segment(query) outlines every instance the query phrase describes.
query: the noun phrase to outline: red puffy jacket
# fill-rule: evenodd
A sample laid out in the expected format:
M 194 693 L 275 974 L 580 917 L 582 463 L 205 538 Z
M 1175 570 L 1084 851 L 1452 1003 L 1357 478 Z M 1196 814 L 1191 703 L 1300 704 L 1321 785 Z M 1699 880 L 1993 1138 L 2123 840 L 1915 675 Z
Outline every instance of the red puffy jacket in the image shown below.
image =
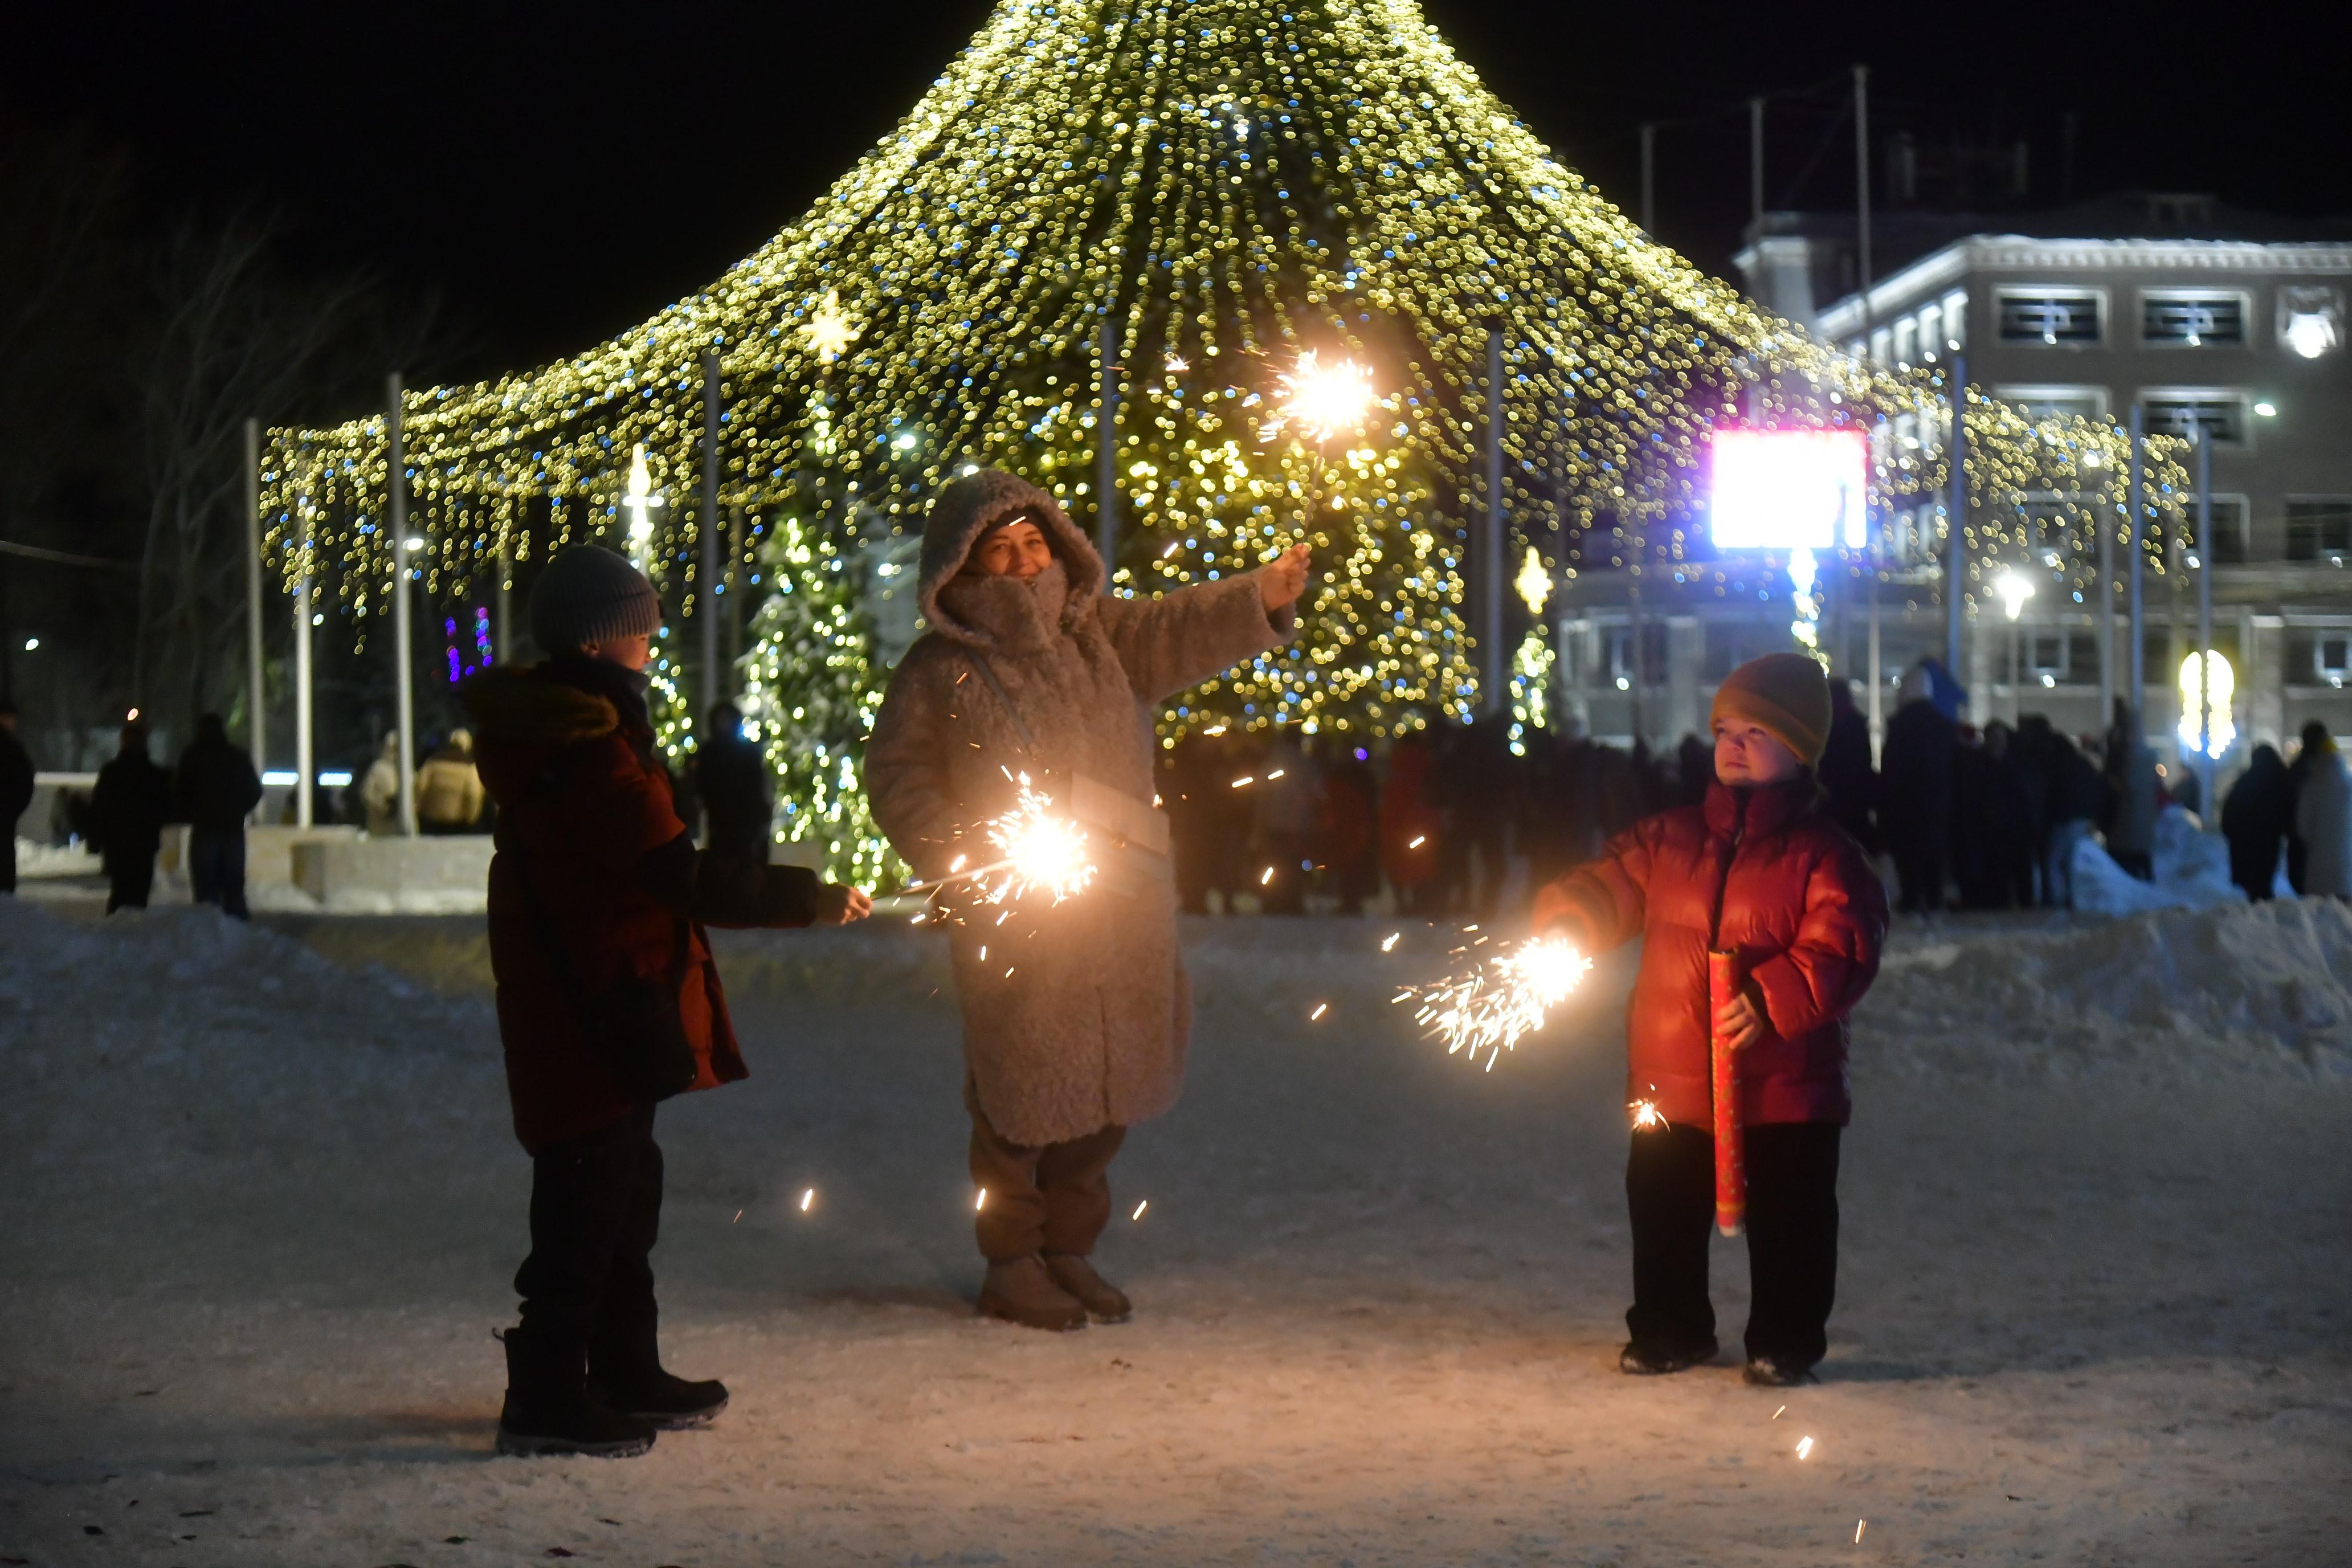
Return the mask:
M 1558 930 L 1593 953 L 1643 935 L 1646 942 L 1628 1014 L 1628 1100 L 1650 1100 L 1670 1122 L 1707 1126 L 1711 1118 L 1708 952 L 1732 952 L 1769 1026 L 1739 1057 L 1739 1113 L 1747 1124 L 1849 1120 L 1847 1016 L 1874 979 L 1889 918 L 1884 890 L 1858 845 L 1823 812 L 1811 777 L 1785 784 L 1738 790 L 1713 784 L 1703 804 L 1647 817 L 1611 842 L 1602 857 L 1539 890 L 1534 914 L 1538 931 Z
M 488 892 L 488 937 L 515 1131 L 528 1152 L 599 1129 L 633 1109 L 581 1034 L 583 1010 L 625 979 L 662 976 L 677 966 L 677 940 L 684 922 L 688 944 L 677 995 L 682 1026 L 700 1061 L 695 1089 L 747 1077 L 717 972 L 698 923 L 769 926 L 808 923 L 816 878 L 794 868 L 720 868 L 695 849 L 674 807 L 667 771 L 656 758 L 642 704 L 625 676 L 576 660 L 491 672 L 468 682 L 462 694 L 477 727 L 477 756 L 483 780 L 499 812 Z M 543 926 L 552 928 L 564 958 L 561 973 L 549 954 Z

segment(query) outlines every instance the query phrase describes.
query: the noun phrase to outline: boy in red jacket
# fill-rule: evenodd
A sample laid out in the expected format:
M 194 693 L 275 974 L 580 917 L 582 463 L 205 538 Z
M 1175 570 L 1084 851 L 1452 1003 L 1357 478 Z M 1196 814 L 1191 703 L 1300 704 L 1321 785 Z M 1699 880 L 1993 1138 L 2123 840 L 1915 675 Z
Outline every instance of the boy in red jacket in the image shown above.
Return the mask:
M 1814 774 L 1833 715 L 1821 667 L 1807 656 L 1776 653 L 1740 666 L 1717 690 L 1711 714 L 1717 778 L 1702 805 L 1649 816 L 1612 842 L 1601 858 L 1540 889 L 1534 922 L 1596 953 L 1642 935 L 1646 941 L 1628 1016 L 1629 1100 L 1655 1107 L 1633 1133 L 1626 1179 L 1634 1250 L 1634 1299 L 1621 1367 L 1629 1373 L 1672 1373 L 1713 1358 L 1718 1349 L 1707 1289 L 1708 1235 L 1715 1215 L 1711 1034 L 1719 1030 L 1734 1050 L 1737 1116 L 1745 1130 L 1746 1214 L 1753 1300 L 1745 1335 L 1748 1382 L 1779 1386 L 1807 1381 L 1826 1350 L 1825 1326 L 1834 1296 L 1838 1212 L 1835 1189 L 1841 1131 L 1850 1116 L 1846 1019 L 1874 978 L 1888 920 L 1883 888 L 1859 847 L 1826 813 Z M 1730 1000 L 1710 1015 L 1709 952 L 1731 954 L 1739 982 Z
M 658 1099 L 747 1077 L 703 926 L 795 927 L 858 920 L 871 908 L 863 891 L 820 882 L 812 871 L 697 848 L 677 814 L 646 710 L 645 669 L 662 609 L 653 585 L 619 554 L 586 545 L 558 552 L 544 568 L 530 605 L 532 634 L 551 657 L 541 666 L 486 671 L 462 691 L 478 731 L 478 767 L 499 812 L 488 896 L 489 944 L 515 1131 L 533 1160 L 530 1254 L 516 1277 L 522 1322 L 504 1336 L 509 1378 L 497 1440 L 500 1453 L 629 1456 L 649 1449 L 656 1430 L 707 1424 L 728 1401 L 721 1383 L 677 1379 L 660 1365 L 650 1252 L 657 1237 L 664 1162 L 652 1131 Z

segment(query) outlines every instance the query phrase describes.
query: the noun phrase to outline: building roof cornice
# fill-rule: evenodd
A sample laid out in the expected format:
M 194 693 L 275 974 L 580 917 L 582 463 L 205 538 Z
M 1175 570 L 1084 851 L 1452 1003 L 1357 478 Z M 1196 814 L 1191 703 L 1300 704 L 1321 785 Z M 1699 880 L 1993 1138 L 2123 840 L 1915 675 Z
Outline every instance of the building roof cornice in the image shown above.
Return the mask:
M 1869 289 L 1871 320 L 1874 325 L 1971 274 L 1991 272 L 2053 272 L 2126 269 L 2290 276 L 2352 276 L 2352 242 L 2308 242 L 2269 244 L 2239 240 L 2044 238 L 2016 235 L 1979 235 L 1953 242 L 1896 270 Z M 1833 340 L 1860 331 L 1862 317 L 1859 293 L 1842 298 L 1821 311 L 1821 332 Z

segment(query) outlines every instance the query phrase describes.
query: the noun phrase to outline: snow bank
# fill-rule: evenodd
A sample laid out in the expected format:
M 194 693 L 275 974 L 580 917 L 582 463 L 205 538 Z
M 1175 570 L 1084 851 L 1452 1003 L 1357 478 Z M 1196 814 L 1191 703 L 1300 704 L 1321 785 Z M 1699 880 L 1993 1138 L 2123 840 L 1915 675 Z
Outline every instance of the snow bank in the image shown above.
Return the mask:
M 19 837 L 14 838 L 18 875 L 24 879 L 94 876 L 103 874 L 100 858 L 83 846 L 61 847 Z
M 2119 1070 L 2149 1081 L 2190 1081 L 2240 1074 L 2352 1075 L 2352 908 L 2329 900 L 2286 900 L 2161 912 L 2065 930 L 2042 929 L 1890 949 L 1879 982 L 1855 1017 L 1855 1060 L 1864 1072 L 1882 1064 L 1905 1072 L 2015 1080 Z
M 2117 916 L 2178 909 L 2198 909 L 2246 901 L 2244 892 L 2231 881 L 2226 841 L 2202 831 L 2192 816 L 2179 806 L 2168 806 L 2158 816 L 2151 843 L 2152 880 L 2142 881 L 2128 875 L 2099 844 L 2086 837 L 2075 845 L 2072 865 L 2074 907 L 2078 913 Z

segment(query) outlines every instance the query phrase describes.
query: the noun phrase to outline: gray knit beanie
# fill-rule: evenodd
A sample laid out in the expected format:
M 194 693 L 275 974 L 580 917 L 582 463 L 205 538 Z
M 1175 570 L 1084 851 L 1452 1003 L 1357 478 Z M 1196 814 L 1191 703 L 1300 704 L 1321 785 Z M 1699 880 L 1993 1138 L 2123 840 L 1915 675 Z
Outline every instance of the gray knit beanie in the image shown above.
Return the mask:
M 532 635 L 545 653 L 567 652 L 588 643 L 656 633 L 662 622 L 662 608 L 658 595 L 647 579 L 623 556 L 595 545 L 578 545 L 555 552 L 535 584 L 529 606 Z

